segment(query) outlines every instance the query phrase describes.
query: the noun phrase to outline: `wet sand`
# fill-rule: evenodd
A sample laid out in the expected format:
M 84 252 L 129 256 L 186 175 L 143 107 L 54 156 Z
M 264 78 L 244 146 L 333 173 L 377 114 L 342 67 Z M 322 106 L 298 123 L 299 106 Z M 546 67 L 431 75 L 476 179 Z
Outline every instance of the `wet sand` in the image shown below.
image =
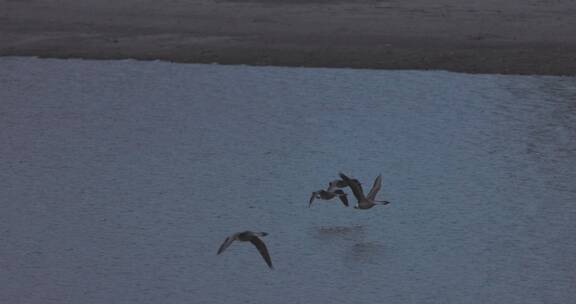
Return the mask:
M 74 1 L 0 0 L 0 56 L 19 55 L 64 58 L 117 59 L 157 59 L 182 62 L 266 65 L 395 69 L 439 69 L 475 73 L 576 75 L 576 2 L 570 0 L 510 1 L 471 1 L 443 0 L 431 2 L 424 0 L 357 1 L 301 0 L 160 1 L 144 0 L 109 1 L 91 0 Z

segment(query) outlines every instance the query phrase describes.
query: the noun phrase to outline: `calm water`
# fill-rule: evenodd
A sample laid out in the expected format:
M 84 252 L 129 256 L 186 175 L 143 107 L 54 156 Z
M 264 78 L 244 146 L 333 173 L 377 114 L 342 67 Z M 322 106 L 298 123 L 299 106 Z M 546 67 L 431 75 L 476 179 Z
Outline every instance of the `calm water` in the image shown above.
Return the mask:
M 568 303 L 576 298 L 576 78 L 476 75 L 438 72 L 279 68 L 174 64 L 157 62 L 50 60 L 26 58 L 0 58 L 0 295 L 0 303 L 524 303 Z M 342 207 L 337 200 L 306 206 L 310 193 L 325 186 L 341 170 L 361 180 L 367 187 L 380 172 L 384 179 L 380 197 L 393 204 L 362 211 Z M 215 251 L 228 234 L 246 229 L 269 232 L 265 238 L 276 270 L 269 270 L 251 243 L 235 243 L 219 257 Z

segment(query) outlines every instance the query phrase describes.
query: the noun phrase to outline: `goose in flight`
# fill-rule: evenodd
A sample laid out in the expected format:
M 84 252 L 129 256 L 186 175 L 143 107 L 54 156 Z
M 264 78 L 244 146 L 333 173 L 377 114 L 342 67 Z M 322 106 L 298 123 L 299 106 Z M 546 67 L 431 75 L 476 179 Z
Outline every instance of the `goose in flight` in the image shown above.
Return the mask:
M 382 178 L 380 174 L 377 178 L 376 178 L 372 187 L 367 196 L 365 196 L 361 185 L 357 180 L 350 178 L 342 173 L 339 174 L 342 179 L 351 189 L 358 202 L 354 208 L 357 209 L 369 209 L 376 205 L 386 205 L 391 202 L 376 200 L 375 198 L 377 194 L 381 187 L 381 182 Z
M 273 270 L 272 262 L 270 256 L 266 247 L 263 241 L 258 237 L 263 237 L 269 234 L 265 232 L 259 232 L 245 231 L 243 232 L 236 233 L 226 238 L 220 247 L 217 253 L 218 255 L 222 253 L 225 249 L 229 247 L 233 241 L 237 240 L 238 241 L 244 241 L 242 242 L 248 241 L 252 243 L 258 250 L 261 255 L 264 259 L 269 267 Z
M 310 198 L 308 207 L 310 208 L 312 203 L 315 199 L 330 200 L 336 197 L 336 195 L 340 199 L 344 206 L 348 207 L 348 203 L 347 194 L 338 188 L 343 188 L 348 185 L 342 180 L 335 180 L 328 183 L 330 184 L 326 190 L 320 190 L 313 192 Z

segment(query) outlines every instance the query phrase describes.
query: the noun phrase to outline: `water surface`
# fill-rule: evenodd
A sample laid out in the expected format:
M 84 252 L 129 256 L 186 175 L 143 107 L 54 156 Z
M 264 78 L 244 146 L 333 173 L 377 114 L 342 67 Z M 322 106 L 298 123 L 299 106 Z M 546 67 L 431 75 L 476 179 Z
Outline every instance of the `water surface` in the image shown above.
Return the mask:
M 383 71 L 170 64 L 158 62 L 52 60 L 25 58 L 0 58 L 0 177 L 2 181 L 0 229 L 0 303 L 532 303 L 567 303 L 576 298 L 576 207 L 576 123 L 576 77 L 471 75 L 434 71 Z M 310 193 L 325 186 L 341 170 L 369 185 L 378 174 L 384 175 L 380 198 L 392 201 L 390 205 L 362 211 L 342 207 L 337 200 L 306 206 Z M 251 244 L 235 243 L 219 257 L 215 252 L 228 234 L 246 229 L 269 232 L 265 238 L 276 270 L 270 270 Z

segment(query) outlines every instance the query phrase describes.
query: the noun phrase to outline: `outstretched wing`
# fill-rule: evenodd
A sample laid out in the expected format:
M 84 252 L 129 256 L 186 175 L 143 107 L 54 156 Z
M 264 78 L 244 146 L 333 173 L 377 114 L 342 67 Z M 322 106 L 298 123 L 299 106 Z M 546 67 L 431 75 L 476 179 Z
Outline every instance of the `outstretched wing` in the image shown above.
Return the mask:
M 362 187 L 359 182 L 355 179 L 351 179 L 342 173 L 338 173 L 343 180 L 351 189 L 354 195 L 358 201 L 362 201 L 365 197 L 363 192 Z
M 335 190 L 334 193 L 338 194 L 339 198 L 343 204 L 347 207 L 349 206 L 347 197 L 346 193 L 345 193 L 341 190 Z
M 311 196 L 309 201 L 309 205 L 308 208 L 310 208 L 312 203 L 314 200 L 316 196 L 317 192 L 313 192 Z
M 375 180 L 373 185 L 367 197 L 370 200 L 375 200 L 376 195 L 379 191 L 381 188 L 381 184 L 382 178 L 381 173 Z
M 232 236 L 227 237 L 220 247 L 217 253 L 218 254 L 222 253 L 225 249 L 229 247 L 234 240 L 235 239 L 234 236 L 236 235 L 232 235 Z
M 337 186 L 335 187 L 342 188 L 343 188 L 347 186 L 347 183 L 343 180 L 336 180 L 332 182 Z
M 330 182 L 329 181 L 329 185 L 326 191 L 331 192 L 335 192 L 333 191 L 339 188 L 343 188 L 347 186 L 346 182 L 342 180 L 334 180 Z
M 270 268 L 273 268 L 271 259 L 267 249 L 263 241 L 262 241 L 257 237 L 253 237 L 250 241 L 251 243 L 255 245 L 255 246 Z

